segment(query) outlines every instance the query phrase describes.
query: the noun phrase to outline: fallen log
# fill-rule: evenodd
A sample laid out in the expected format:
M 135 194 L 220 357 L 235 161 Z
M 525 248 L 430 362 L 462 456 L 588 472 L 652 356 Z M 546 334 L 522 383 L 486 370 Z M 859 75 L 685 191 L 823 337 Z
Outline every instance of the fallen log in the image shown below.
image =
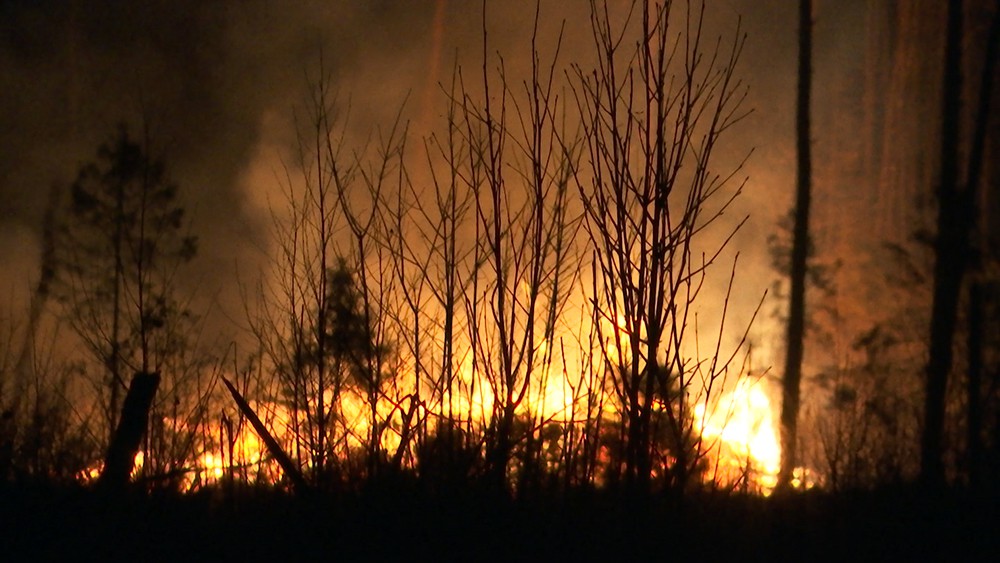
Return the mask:
M 304 492 L 308 490 L 308 486 L 300 470 L 286 454 L 272 435 L 237 389 L 223 376 L 222 380 L 230 392 L 241 411 L 251 423 L 255 431 L 264 443 L 272 457 L 276 460 L 292 483 L 295 490 L 299 492 Z

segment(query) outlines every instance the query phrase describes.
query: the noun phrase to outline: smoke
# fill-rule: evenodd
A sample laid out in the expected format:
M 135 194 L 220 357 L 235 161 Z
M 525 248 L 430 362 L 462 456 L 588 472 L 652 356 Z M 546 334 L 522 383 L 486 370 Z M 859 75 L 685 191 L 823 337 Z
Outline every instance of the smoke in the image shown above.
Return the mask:
M 280 173 L 295 145 L 293 109 L 305 102 L 309 77 L 315 78 L 321 57 L 350 116 L 350 133 L 361 140 L 375 126 L 387 127 L 401 106 L 418 136 L 440 121 L 445 100 L 438 83 L 448 81 L 454 63 L 478 78 L 483 50 L 481 5 L 477 2 L 383 0 L 363 2 L 319 2 L 152 0 L 138 4 L 111 0 L 22 2 L 5 0 L 0 9 L 0 127 L 0 254 L 8 266 L 0 276 L 0 294 L 16 312 L 23 309 L 39 269 L 41 225 L 49 185 L 69 185 L 81 163 L 92 159 L 97 146 L 124 120 L 136 131 L 143 121 L 150 127 L 155 152 L 162 155 L 187 207 L 201 247 L 187 282 L 212 309 L 210 324 L 216 333 L 232 333 L 241 313 L 239 281 L 247 283 L 265 266 L 269 240 L 269 206 L 280 205 Z M 722 162 L 736 164 L 751 148 L 755 151 L 743 173 L 751 179 L 732 214 L 752 216 L 733 246 L 741 252 L 737 282 L 743 307 L 735 310 L 735 325 L 745 324 L 772 277 L 765 241 L 777 218 L 789 209 L 794 175 L 792 154 L 795 30 L 794 13 L 783 0 L 730 0 L 708 3 L 708 37 L 729 37 L 738 18 L 749 39 L 738 74 L 749 84 L 752 115 L 730 132 Z M 492 2 L 487 9 L 490 66 L 499 65 L 499 52 L 510 75 L 520 82 L 528 73 L 534 2 Z M 553 55 L 555 39 L 563 28 L 562 65 L 587 59 L 594 50 L 585 2 L 542 3 L 539 38 L 542 57 Z M 825 38 L 819 41 L 818 67 L 846 65 L 858 56 L 864 32 L 853 25 L 862 2 L 854 0 L 824 14 Z M 628 1 L 610 2 L 622 15 Z
M 1 281 L 14 311 L 26 304 L 27 290 L 38 271 L 39 239 L 45 196 L 50 184 L 69 185 L 81 164 L 94 158 L 97 147 L 124 121 L 134 130 L 148 126 L 153 152 L 165 158 L 171 176 L 178 184 L 201 245 L 196 275 L 187 279 L 210 299 L 219 299 L 223 309 L 234 310 L 236 264 L 244 271 L 255 272 L 267 243 L 267 222 L 257 204 L 265 198 L 248 190 L 247 174 L 262 168 L 257 159 L 274 157 L 261 150 L 262 141 L 288 143 L 290 135 L 268 130 L 277 115 L 287 115 L 302 96 L 306 74 L 318 66 L 320 52 L 336 77 L 374 74 L 389 71 L 385 62 L 390 54 L 407 54 L 406 42 L 419 32 L 406 30 L 410 16 L 383 17 L 391 7 L 345 3 L 333 7 L 317 2 L 288 5 L 257 1 L 209 5 L 198 1 L 155 1 L 141 4 L 99 0 L 94 2 L 3 3 L 0 73 L 6 86 L 0 94 L 0 202 L 0 249 L 10 267 Z M 403 86 L 384 81 L 378 95 L 394 98 Z M 358 112 L 364 124 L 380 121 L 384 116 L 370 110 Z

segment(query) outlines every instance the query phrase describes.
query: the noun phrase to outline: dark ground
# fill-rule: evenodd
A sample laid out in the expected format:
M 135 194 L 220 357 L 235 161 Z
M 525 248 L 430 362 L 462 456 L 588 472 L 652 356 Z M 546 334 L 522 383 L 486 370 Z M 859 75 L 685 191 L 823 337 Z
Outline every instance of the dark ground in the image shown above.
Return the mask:
M 656 495 L 642 497 L 606 492 L 581 492 L 513 501 L 498 495 L 467 492 L 428 492 L 413 486 L 382 486 L 358 493 L 304 497 L 266 490 L 247 490 L 225 494 L 219 490 L 184 496 L 130 493 L 113 497 L 80 487 L 0 484 L 0 561 L 190 561 L 194 560 L 357 561 L 413 560 L 418 561 L 605 561 L 693 559 L 699 561 L 964 561 L 969 560 L 1000 561 L 1000 505 L 997 498 L 957 490 L 934 494 L 905 489 L 847 494 L 809 493 L 766 499 L 727 494 L 701 494 L 678 499 Z

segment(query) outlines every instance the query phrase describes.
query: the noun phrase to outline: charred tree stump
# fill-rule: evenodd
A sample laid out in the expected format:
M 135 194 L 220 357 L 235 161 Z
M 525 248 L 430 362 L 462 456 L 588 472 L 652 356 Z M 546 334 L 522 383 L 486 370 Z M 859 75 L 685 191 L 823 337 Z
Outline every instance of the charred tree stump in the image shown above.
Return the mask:
M 122 490 L 127 485 L 134 466 L 134 459 L 138 451 L 147 427 L 149 412 L 160 381 L 160 374 L 139 372 L 133 377 L 123 405 L 120 419 L 105 459 L 105 464 L 98 483 L 99 487 L 111 490 Z

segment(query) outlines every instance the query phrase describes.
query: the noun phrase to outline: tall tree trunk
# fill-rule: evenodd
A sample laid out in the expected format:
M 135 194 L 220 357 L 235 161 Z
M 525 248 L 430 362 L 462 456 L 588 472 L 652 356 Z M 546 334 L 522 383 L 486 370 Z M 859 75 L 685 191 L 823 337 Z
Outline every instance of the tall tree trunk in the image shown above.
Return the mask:
M 968 190 L 960 191 L 958 184 L 958 154 L 961 78 L 962 0 L 949 0 L 943 82 L 940 178 L 938 189 L 938 209 L 932 313 L 930 330 L 929 357 L 926 370 L 924 425 L 922 433 L 920 479 L 926 486 L 944 485 L 943 440 L 945 401 L 948 375 L 952 365 L 953 343 L 959 297 L 968 249 Z
M 778 484 L 782 489 L 790 486 L 797 461 L 797 419 L 800 403 L 800 391 L 801 371 L 804 348 L 805 287 L 809 246 L 809 218 L 811 193 L 810 100 L 811 96 L 812 0 L 800 0 L 799 27 L 799 77 L 797 101 L 797 174 L 796 201 L 791 264 L 791 288 L 787 334 L 785 372 L 783 382 L 781 426 L 782 457 Z
M 981 187 L 987 131 L 990 121 L 990 104 L 993 94 L 993 83 L 1000 38 L 1000 3 L 998 1 L 989 32 L 981 77 L 978 107 L 975 116 L 975 128 L 969 160 L 967 187 L 974 242 L 972 247 L 969 266 L 975 277 L 980 276 L 985 242 L 984 221 L 978 216 L 973 215 L 976 202 L 983 203 L 979 196 L 986 191 Z M 982 390 L 983 382 L 983 345 L 985 321 L 982 313 L 986 303 L 984 284 L 981 278 L 974 279 L 970 287 L 968 311 L 968 371 L 966 384 L 967 420 L 967 458 L 970 483 L 975 487 L 983 484 L 983 463 L 984 459 Z

